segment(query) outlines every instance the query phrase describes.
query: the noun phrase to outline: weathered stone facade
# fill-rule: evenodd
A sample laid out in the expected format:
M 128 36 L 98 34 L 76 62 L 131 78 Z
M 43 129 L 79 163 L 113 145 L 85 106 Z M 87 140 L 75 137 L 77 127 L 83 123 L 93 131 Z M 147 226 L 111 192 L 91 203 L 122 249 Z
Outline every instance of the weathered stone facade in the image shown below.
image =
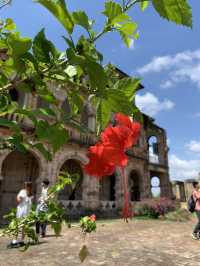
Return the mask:
M 69 188 L 64 191 L 60 194 L 60 199 L 66 208 L 71 213 L 81 213 L 85 210 L 96 210 L 111 214 L 120 210 L 123 203 L 123 194 L 121 174 L 118 169 L 112 177 L 106 177 L 100 181 L 93 177 L 86 175 L 82 170 L 82 165 L 88 161 L 87 156 L 87 148 L 96 141 L 96 137 L 92 134 L 84 135 L 73 129 L 68 128 L 70 141 L 57 152 L 51 162 L 47 162 L 38 151 L 32 150 L 27 154 L 22 154 L 16 151 L 9 151 L 5 150 L 0 152 L 0 218 L 11 208 L 16 206 L 16 198 L 17 192 L 22 188 L 24 180 L 29 180 L 33 182 L 34 186 L 34 192 L 36 199 L 40 191 L 40 184 L 42 179 L 46 177 L 50 180 L 51 184 L 55 182 L 60 170 L 66 170 L 70 173 L 79 173 L 81 177 L 74 192 Z M 144 123 L 143 124 L 140 138 L 136 146 L 128 151 L 130 160 L 125 170 L 128 177 L 129 183 L 130 199 L 133 201 L 138 201 L 144 198 L 152 197 L 152 191 L 155 189 L 161 196 L 168 197 L 172 196 L 171 186 L 169 178 L 168 165 L 168 150 L 165 130 L 159 127 L 155 124 L 153 119 L 143 114 Z M 95 111 L 86 103 L 84 109 L 83 120 L 91 130 L 95 130 Z M 40 99 L 28 93 L 23 99 L 23 95 L 18 94 L 17 100 L 24 103 L 32 108 L 36 108 L 42 104 Z M 25 129 L 29 129 L 32 126 L 29 120 L 22 121 Z M 65 108 L 64 95 L 58 91 L 58 97 L 62 100 L 61 105 Z M 7 134 L 6 128 L 0 128 L 0 134 Z M 152 182 L 155 177 L 158 179 L 156 185 Z M 8 119 L 19 119 L 13 116 Z M 152 136 L 154 141 L 149 143 Z

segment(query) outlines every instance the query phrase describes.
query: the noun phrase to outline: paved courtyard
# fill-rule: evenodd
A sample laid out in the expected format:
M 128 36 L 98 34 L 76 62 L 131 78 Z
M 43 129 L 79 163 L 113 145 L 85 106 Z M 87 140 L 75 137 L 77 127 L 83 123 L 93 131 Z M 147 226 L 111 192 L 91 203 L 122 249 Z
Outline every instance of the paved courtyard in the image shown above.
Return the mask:
M 90 266 L 94 265 L 111 266 L 184 266 L 200 266 L 200 241 L 191 239 L 191 231 L 194 224 L 195 220 L 185 223 L 177 222 L 146 220 L 134 220 L 127 224 L 120 220 L 115 220 L 111 221 L 98 223 L 98 230 L 90 236 L 87 242 L 90 254 L 82 264 L 79 259 L 78 253 L 82 244 L 82 239 L 80 233 L 80 229 L 75 225 L 70 229 L 64 228 L 61 236 L 57 238 L 53 236 L 51 230 L 48 231 L 49 236 L 41 241 L 40 245 L 30 247 L 28 251 L 22 252 L 16 249 L 9 250 L 5 248 L 9 240 L 5 238 L 0 238 L 0 266 L 72 266 L 77 265 Z

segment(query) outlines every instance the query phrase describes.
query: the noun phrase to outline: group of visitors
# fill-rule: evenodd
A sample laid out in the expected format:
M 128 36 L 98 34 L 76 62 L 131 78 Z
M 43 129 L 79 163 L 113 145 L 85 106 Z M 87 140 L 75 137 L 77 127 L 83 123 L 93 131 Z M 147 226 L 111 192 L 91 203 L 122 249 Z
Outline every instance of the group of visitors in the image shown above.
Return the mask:
M 25 182 L 24 184 L 24 188 L 20 190 L 20 191 L 17 196 L 17 208 L 16 217 L 20 219 L 26 217 L 30 213 L 32 206 L 33 197 L 32 188 L 32 182 Z M 48 200 L 48 196 L 49 180 L 45 178 L 45 179 L 42 180 L 41 189 L 41 194 L 37 201 L 36 211 L 36 215 L 42 212 L 47 212 L 48 210 L 48 203 L 47 205 Z M 45 237 L 46 235 L 47 222 L 42 222 L 41 224 L 38 220 L 38 222 L 36 222 L 36 233 L 38 237 Z M 23 228 L 19 233 L 15 240 L 14 238 L 9 246 L 12 247 L 16 247 L 23 246 L 24 244 L 24 235 Z

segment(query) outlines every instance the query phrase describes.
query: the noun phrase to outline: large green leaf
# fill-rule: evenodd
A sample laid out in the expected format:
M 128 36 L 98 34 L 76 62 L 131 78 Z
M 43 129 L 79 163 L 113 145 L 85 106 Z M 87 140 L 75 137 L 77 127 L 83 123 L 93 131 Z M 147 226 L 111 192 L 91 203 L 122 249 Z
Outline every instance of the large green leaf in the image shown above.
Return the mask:
M 141 80 L 128 77 L 120 80 L 116 82 L 112 89 L 111 88 L 107 89 L 106 93 L 106 97 L 100 99 L 97 104 L 97 122 L 99 130 L 98 129 L 99 132 L 106 126 L 110 119 L 112 113 L 122 112 L 123 113 L 127 115 L 131 115 L 133 114 L 134 106 L 134 100 L 135 94 L 139 86 L 140 81 Z
M 129 102 L 133 102 L 133 100 L 135 96 L 135 94 L 139 87 L 140 81 L 140 79 L 128 77 L 126 78 L 124 78 L 116 82 L 115 86 L 114 84 L 114 89 L 118 90 L 123 91 L 123 92 L 126 96 L 127 97 Z
M 83 11 L 76 11 L 78 12 L 73 12 L 72 16 L 74 23 L 75 24 L 79 25 L 86 29 L 87 30 L 91 29 L 90 28 L 90 25 L 89 20 L 87 14 Z
M 89 76 L 90 84 L 92 89 L 94 89 L 98 88 L 100 90 L 106 89 L 105 88 L 108 82 L 107 77 L 105 73 L 104 68 L 99 64 L 93 61 L 87 60 L 85 63 L 85 67 Z
M 38 4 L 39 3 L 48 9 L 58 20 L 65 28 L 70 35 L 73 31 L 74 24 L 73 21 L 72 17 L 67 8 L 65 2 L 65 0 L 37 0 Z
M 53 44 L 53 43 L 46 39 L 45 33 L 43 28 L 36 36 L 34 39 L 33 44 L 33 53 L 36 59 L 41 62 L 48 63 L 52 60 L 51 59 L 56 57 L 57 53 L 56 49 Z
M 108 19 L 108 23 L 111 24 L 112 24 L 112 22 L 115 18 L 123 13 L 122 9 L 120 5 L 112 1 L 107 1 L 109 2 L 105 2 L 105 11 L 104 9 L 103 13 Z
M 176 23 L 176 24 L 180 24 L 185 26 L 192 27 L 192 14 L 191 9 L 188 3 L 187 4 L 187 0 L 153 0 L 152 2 L 155 9 L 159 14 L 162 17 L 170 21 L 172 21 Z
M 32 43 L 32 40 L 29 38 L 24 38 L 20 37 L 18 33 L 13 33 L 9 35 L 8 39 L 8 43 L 12 50 L 14 56 L 19 56 L 23 55 L 28 52 L 31 47 Z
M 49 122 L 43 120 L 39 120 L 36 127 L 36 134 L 39 140 L 46 140 L 52 147 L 54 152 L 55 152 L 60 149 L 60 147 L 66 143 L 68 139 L 68 133 L 64 127 L 60 124 L 55 124 L 51 125 L 47 123 Z

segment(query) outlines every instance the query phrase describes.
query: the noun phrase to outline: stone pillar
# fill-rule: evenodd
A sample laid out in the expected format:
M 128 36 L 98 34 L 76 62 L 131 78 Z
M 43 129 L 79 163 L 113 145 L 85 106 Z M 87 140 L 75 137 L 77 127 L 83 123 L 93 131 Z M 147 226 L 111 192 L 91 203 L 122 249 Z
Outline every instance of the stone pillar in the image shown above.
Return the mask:
M 161 191 L 160 190 L 161 195 L 159 196 L 163 197 L 172 198 L 172 189 L 169 178 L 168 172 L 164 173 L 160 173 L 159 175 L 160 179 L 160 189 Z
M 171 181 L 172 187 L 172 189 L 174 198 L 175 198 L 181 201 L 181 202 L 185 202 L 186 198 L 185 193 L 184 182 L 180 181 L 173 181 L 172 183 Z
M 189 180 L 185 180 L 184 184 L 185 192 L 186 200 L 188 200 L 192 193 L 193 189 L 193 182 L 197 181 L 193 179 L 187 179 Z
M 99 181 L 96 177 L 92 177 L 88 175 L 84 174 L 83 191 L 83 201 L 84 206 L 86 209 L 95 210 L 99 207 L 100 202 L 99 197 Z
M 140 188 L 141 196 L 141 200 L 147 198 L 151 197 L 152 196 L 151 193 L 151 180 L 150 171 L 148 169 L 147 163 L 145 166 L 144 164 L 144 168 L 141 176 Z
M 115 196 L 116 208 L 120 210 L 123 208 L 124 194 L 122 181 L 122 177 L 120 169 L 116 169 L 118 170 L 115 172 L 116 183 L 115 184 Z

